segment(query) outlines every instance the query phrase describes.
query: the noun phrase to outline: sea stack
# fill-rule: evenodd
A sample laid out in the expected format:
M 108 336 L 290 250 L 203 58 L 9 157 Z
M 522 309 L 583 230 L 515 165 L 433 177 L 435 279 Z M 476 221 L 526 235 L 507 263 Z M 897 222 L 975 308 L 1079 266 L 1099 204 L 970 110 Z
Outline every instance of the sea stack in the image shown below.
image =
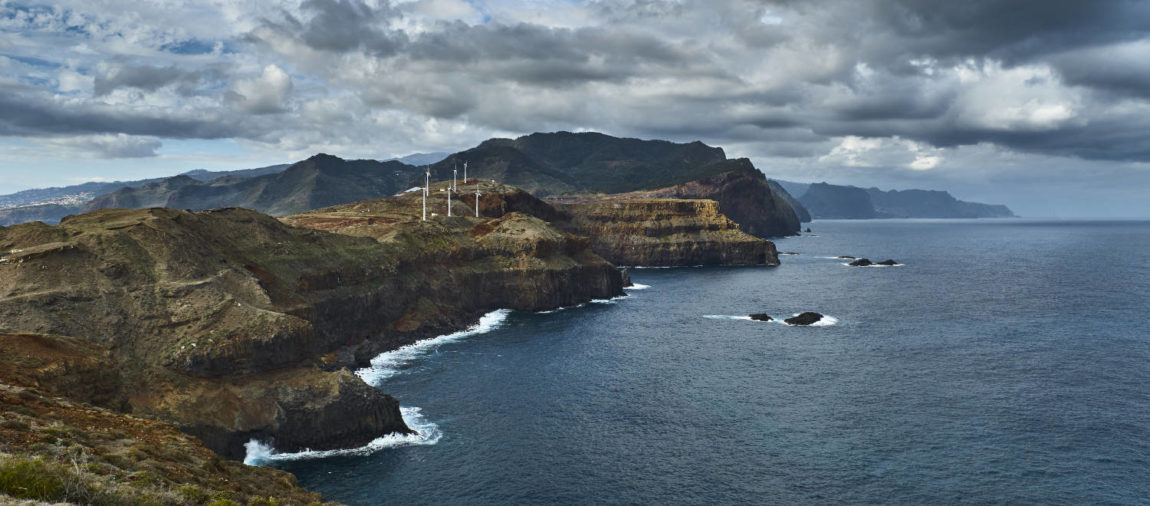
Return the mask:
M 823 319 L 823 315 L 815 312 L 804 312 L 791 318 L 784 319 L 784 322 L 790 325 L 803 326 L 809 326 Z

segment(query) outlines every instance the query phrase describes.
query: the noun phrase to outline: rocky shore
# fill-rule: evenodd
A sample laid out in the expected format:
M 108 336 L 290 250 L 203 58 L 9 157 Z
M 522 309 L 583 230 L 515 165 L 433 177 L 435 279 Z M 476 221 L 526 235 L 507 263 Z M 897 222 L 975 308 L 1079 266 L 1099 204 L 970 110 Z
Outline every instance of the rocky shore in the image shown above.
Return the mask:
M 608 260 L 624 265 L 778 264 L 773 244 L 745 233 L 710 200 L 632 198 L 553 206 L 515 187 L 473 180 L 452 198 L 452 216 L 446 216 L 447 183 L 432 184 L 430 219 L 421 220 L 422 191 L 331 207 L 280 218 L 238 208 L 193 212 L 161 208 L 139 210 L 109 209 L 66 218 L 56 227 L 34 222 L 0 229 L 0 352 L 20 367 L 4 367 L 0 450 L 44 456 L 48 449 L 12 431 L 39 434 L 52 424 L 38 415 L 56 409 L 80 410 L 113 425 L 148 427 L 133 438 L 162 433 L 183 453 L 239 459 L 245 442 L 256 438 L 284 451 L 358 447 L 383 434 L 411 432 L 400 415 L 399 401 L 366 384 L 350 370 L 364 366 L 379 353 L 467 326 L 483 314 L 500 308 L 537 311 L 622 295 L 626 276 Z M 210 467 L 237 475 L 228 497 L 247 498 L 268 495 L 303 503 L 321 500 L 272 470 L 244 472 L 217 458 Z M 110 475 L 123 477 L 144 469 L 159 475 L 157 494 L 191 478 L 179 467 L 118 462 Z M 91 455 L 119 455 L 119 448 L 101 444 L 76 424 L 69 442 Z M 220 489 L 212 470 L 197 481 L 205 491 Z M 86 477 L 92 487 L 103 487 L 101 479 Z M 153 494 L 147 488 L 122 493 Z
M 540 310 L 622 295 L 622 277 L 616 268 L 590 251 L 588 240 L 555 230 L 540 219 L 514 212 L 498 218 L 439 218 L 420 222 L 402 197 L 375 201 L 389 210 L 372 217 L 362 207 L 349 210 L 356 216 L 330 221 L 339 209 L 284 220 L 337 233 L 292 226 L 252 210 L 226 209 L 194 213 L 167 209 L 99 211 L 66 219 L 57 227 L 34 223 L 0 229 L 0 318 L 7 330 L 75 337 L 107 351 L 110 371 L 96 390 L 114 399 L 109 406 L 127 413 L 171 422 L 228 458 L 242 457 L 242 444 L 252 438 L 269 441 L 283 451 L 356 447 L 386 433 L 406 431 L 396 400 L 367 385 L 345 368 L 364 365 L 377 353 L 470 324 L 481 314 L 499 308 Z

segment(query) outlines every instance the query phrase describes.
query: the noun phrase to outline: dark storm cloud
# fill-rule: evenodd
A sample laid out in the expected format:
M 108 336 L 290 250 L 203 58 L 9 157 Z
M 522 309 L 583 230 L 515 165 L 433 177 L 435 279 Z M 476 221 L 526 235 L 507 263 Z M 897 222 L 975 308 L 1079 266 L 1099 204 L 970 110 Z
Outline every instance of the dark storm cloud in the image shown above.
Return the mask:
M 7 135 L 124 134 L 182 138 L 317 139 L 354 139 L 378 125 L 366 119 L 379 112 L 415 131 L 466 127 L 482 133 L 588 128 L 642 136 L 755 144 L 758 152 L 782 156 L 810 155 L 843 137 L 902 138 L 944 148 L 988 143 L 1027 152 L 1094 159 L 1145 161 L 1150 140 L 1143 139 L 1150 107 L 1150 2 L 1121 0 L 710 0 L 515 1 L 499 10 L 499 2 L 320 0 L 292 0 L 273 6 L 235 6 L 246 15 L 223 16 L 237 25 L 232 31 L 174 33 L 159 19 L 142 34 L 108 20 L 79 23 L 82 17 L 64 9 L 16 10 L 11 18 L 26 17 L 25 31 L 57 29 L 40 41 L 55 45 L 72 26 L 84 26 L 84 43 L 96 44 L 100 39 L 148 41 L 159 54 L 138 60 L 147 50 L 102 58 L 109 70 L 90 75 L 92 97 L 80 97 L 74 78 L 65 98 L 42 89 L 0 96 L 0 131 Z M 51 82 L 65 68 L 44 50 L 13 56 L 30 67 L 25 83 Z M 127 88 L 162 96 L 155 108 L 124 106 L 114 90 Z M 53 63 L 55 67 L 27 63 L 33 57 Z M 473 8 L 475 16 L 444 14 Z M 168 103 L 173 88 L 184 102 Z M 188 50 L 172 49 L 189 40 Z
M 247 137 L 241 126 L 234 121 L 221 121 L 221 118 L 207 116 L 199 118 L 178 116 L 169 112 L 153 114 L 129 112 L 108 105 L 64 103 L 49 99 L 42 94 L 11 88 L 0 88 L 0 136 L 32 136 L 74 134 L 118 133 L 174 138 L 216 139 L 234 137 Z
M 205 70 L 190 71 L 171 66 L 124 65 L 112 69 L 94 78 L 93 91 L 96 96 L 106 95 L 121 87 L 127 87 L 150 91 L 154 91 L 169 85 L 175 85 L 178 91 L 185 95 L 192 94 L 201 82 L 206 79 L 219 80 L 223 78 L 222 68 L 217 67 Z
M 397 53 L 406 41 L 406 36 L 401 32 L 388 31 L 386 27 L 388 22 L 399 14 L 387 4 L 377 10 L 358 0 L 305 0 L 301 5 L 301 10 L 312 15 L 310 19 L 303 21 L 284 11 L 282 21 L 266 21 L 267 26 L 290 36 L 297 36 L 308 46 L 317 50 L 335 52 L 346 52 L 356 50 L 363 50 L 375 56 L 389 56 Z

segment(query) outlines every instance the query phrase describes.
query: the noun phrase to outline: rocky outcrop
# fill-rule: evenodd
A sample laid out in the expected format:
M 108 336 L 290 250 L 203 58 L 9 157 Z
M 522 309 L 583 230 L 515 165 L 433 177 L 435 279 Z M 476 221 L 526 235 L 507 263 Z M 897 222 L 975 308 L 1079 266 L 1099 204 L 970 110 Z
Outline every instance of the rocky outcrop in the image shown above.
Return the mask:
M 774 320 L 772 317 L 767 314 L 763 313 L 758 313 L 749 315 L 750 319 L 755 321 L 770 322 Z
M 747 159 L 739 159 L 721 163 L 726 170 L 705 178 L 670 187 L 626 194 L 629 198 L 657 198 L 706 199 L 718 201 L 721 212 L 739 225 L 740 229 L 751 235 L 762 238 L 794 235 L 799 232 L 801 224 L 795 211 L 784 197 L 776 192 L 762 173 L 755 169 Z
M 847 264 L 853 267 L 864 267 L 873 265 L 872 261 L 866 258 L 860 258 L 862 259 L 857 259 Z
M 816 312 L 804 312 L 800 314 L 786 319 L 783 321 L 789 325 L 802 326 L 808 326 L 818 322 L 823 319 L 823 315 Z
M 559 232 L 539 219 L 513 211 L 499 218 L 437 218 L 423 222 L 411 209 L 415 196 L 365 203 L 285 220 L 325 231 L 294 227 L 257 212 L 237 208 L 194 213 L 167 209 L 105 210 L 67 218 L 57 227 L 36 223 L 0 228 L 0 323 L 17 332 L 70 336 L 105 349 L 120 381 L 125 411 L 172 422 L 227 457 L 239 457 L 246 438 L 272 439 L 281 451 L 354 447 L 386 433 L 406 431 L 396 400 L 370 387 L 343 368 L 364 365 L 379 352 L 470 324 L 481 314 L 499 308 L 539 310 L 622 294 L 622 277 L 616 269 L 591 251 L 589 240 Z M 465 215 L 470 207 L 460 198 L 457 213 Z
M 0 468 L 4 477 L 0 482 L 0 503 L 8 504 L 11 496 L 22 499 L 83 504 L 205 504 L 214 499 L 234 501 L 243 504 L 317 504 L 323 497 L 299 488 L 293 475 L 267 467 L 253 467 L 220 458 L 200 441 L 166 423 L 123 414 L 114 406 L 121 387 L 119 370 L 109 350 L 85 340 L 52 335 L 0 332 Z
M 658 266 L 724 265 L 778 265 L 778 255 L 773 243 L 746 234 L 730 219 L 720 212 L 718 202 L 706 200 L 624 198 L 607 198 L 576 203 L 558 204 L 559 209 L 570 215 L 572 219 L 564 226 L 576 233 L 590 237 L 593 251 L 617 265 Z

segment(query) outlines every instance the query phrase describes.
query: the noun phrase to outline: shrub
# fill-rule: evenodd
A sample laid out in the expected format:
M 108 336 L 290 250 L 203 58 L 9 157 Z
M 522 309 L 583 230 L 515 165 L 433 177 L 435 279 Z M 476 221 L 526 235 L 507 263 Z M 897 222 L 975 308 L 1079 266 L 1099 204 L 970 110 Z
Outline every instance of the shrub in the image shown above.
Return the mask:
M 66 492 L 64 481 L 61 477 L 62 471 L 59 467 L 49 465 L 38 459 L 12 459 L 0 465 L 0 492 L 18 498 L 52 501 L 62 499 Z

